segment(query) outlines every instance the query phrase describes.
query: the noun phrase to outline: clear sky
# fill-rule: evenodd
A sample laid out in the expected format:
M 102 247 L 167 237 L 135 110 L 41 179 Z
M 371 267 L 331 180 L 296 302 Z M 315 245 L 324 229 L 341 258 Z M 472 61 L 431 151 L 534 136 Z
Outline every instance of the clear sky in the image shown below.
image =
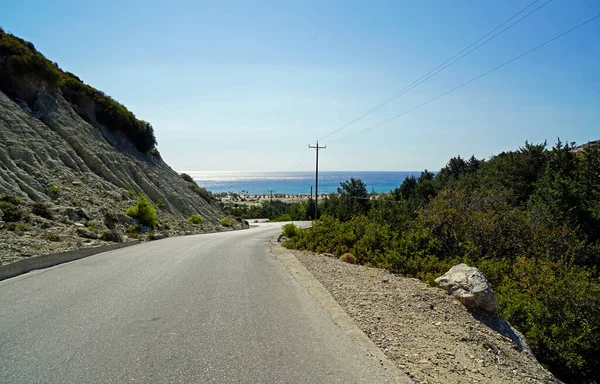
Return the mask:
M 350 1 L 346 0 L 242 1 L 136 1 L 120 0 L 54 1 L 0 0 L 0 27 L 34 43 L 42 53 L 89 84 L 109 94 L 154 126 L 162 157 L 177 171 L 196 170 L 278 171 L 314 169 L 314 151 L 305 147 L 396 93 L 532 2 L 533 0 L 464 0 Z M 320 152 L 320 170 L 438 170 L 454 155 L 486 157 L 504 150 L 516 149 L 526 141 L 561 140 L 581 143 L 600 138 L 600 19 L 453 93 L 378 128 L 334 144 L 337 140 L 376 124 L 432 98 L 600 13 L 598 0 L 555 0 L 435 77 L 366 118 L 320 142 L 329 148 Z

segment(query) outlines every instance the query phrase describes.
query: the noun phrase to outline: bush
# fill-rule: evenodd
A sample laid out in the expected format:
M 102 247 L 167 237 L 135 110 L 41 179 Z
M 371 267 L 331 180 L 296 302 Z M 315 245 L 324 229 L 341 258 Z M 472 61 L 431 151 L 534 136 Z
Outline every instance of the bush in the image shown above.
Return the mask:
M 37 203 L 32 204 L 32 213 L 38 216 L 51 220 L 53 219 L 53 215 L 46 204 L 39 202 L 35 202 Z
M 24 232 L 29 230 L 29 226 L 27 224 L 23 223 L 17 223 L 11 222 L 6 225 L 6 229 L 10 231 L 19 232 Z
M 295 225 L 292 223 L 290 223 L 283 226 L 282 229 L 284 236 L 285 236 L 291 239 L 297 237 L 299 233 L 300 229 Z
M 497 291 L 501 309 L 500 314 L 524 334 L 541 363 L 548 367 L 558 376 L 570 382 L 581 382 L 590 377 L 594 377 L 598 374 L 597 369 L 600 364 L 600 355 L 597 350 L 600 343 L 600 284 L 586 268 L 569 265 L 558 262 L 522 258 L 513 267 L 513 278 L 501 286 Z
M 130 208 L 126 210 L 126 215 L 137 219 L 142 224 L 152 228 L 156 227 L 156 220 L 157 214 L 155 209 L 151 202 L 148 200 L 144 194 L 140 194 L 137 202 L 135 206 Z
M 284 214 L 275 218 L 269 220 L 269 222 L 280 222 L 293 221 L 293 218 L 291 214 L 286 214 L 288 213 Z
M 6 67 L 2 70 L 7 72 L 13 72 L 17 75 L 32 75 L 40 79 L 47 81 L 50 86 L 57 86 L 60 80 L 61 72 L 56 66 L 39 53 L 33 44 L 17 37 L 0 30 L 0 54 L 8 56 Z
M 49 188 L 49 192 L 50 196 L 55 196 L 59 194 L 60 192 L 60 188 L 58 186 L 52 185 Z
M 22 203 L 22 198 L 17 196 L 11 196 L 3 194 L 0 194 L 0 201 L 5 202 L 9 202 L 15 205 L 18 205 Z
M 23 219 L 25 215 L 24 211 L 17 205 L 10 201 L 0 201 L 0 209 L 3 213 L 2 221 L 10 222 L 17 222 Z
M 214 195 L 209 191 L 204 188 L 200 187 L 194 182 L 189 184 L 189 188 L 202 198 L 204 200 L 208 203 L 209 203 L 214 200 L 215 200 Z
M 187 218 L 187 222 L 189 222 L 193 224 L 199 225 L 203 223 L 204 219 L 202 216 L 195 214 L 194 214 Z
M 50 232 L 46 232 L 44 235 L 44 239 L 54 242 L 58 242 L 62 240 L 60 236 L 57 234 Z
M 236 222 L 235 218 L 231 217 L 225 217 L 220 220 L 221 225 L 227 227 L 233 227 L 236 223 Z
M 103 230 L 100 235 L 100 239 L 104 241 L 117 242 L 122 242 L 122 238 L 120 234 L 117 232 L 113 230 Z
M 183 180 L 188 181 L 186 182 L 191 183 L 196 184 L 194 180 L 189 174 L 185 173 L 181 173 L 180 176 L 181 176 Z

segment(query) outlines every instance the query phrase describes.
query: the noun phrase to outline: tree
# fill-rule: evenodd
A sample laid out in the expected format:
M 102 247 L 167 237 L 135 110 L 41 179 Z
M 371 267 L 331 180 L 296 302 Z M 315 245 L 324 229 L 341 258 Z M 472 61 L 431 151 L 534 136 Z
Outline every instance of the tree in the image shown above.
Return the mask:
M 342 210 L 340 213 L 340 218 L 345 221 L 350 219 L 354 215 L 366 214 L 369 206 L 368 193 L 366 184 L 359 179 L 349 178 L 351 179 L 344 182 L 340 182 L 340 187 L 338 187 L 338 193 L 341 199 Z

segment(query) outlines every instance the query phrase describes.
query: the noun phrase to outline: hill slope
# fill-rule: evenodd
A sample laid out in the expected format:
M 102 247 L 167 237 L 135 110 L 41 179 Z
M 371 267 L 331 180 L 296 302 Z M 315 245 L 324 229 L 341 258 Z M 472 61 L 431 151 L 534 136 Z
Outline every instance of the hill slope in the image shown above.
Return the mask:
M 102 231 L 113 231 L 122 237 L 132 225 L 130 236 L 138 236 L 139 232 L 151 231 L 124 214 L 128 207 L 135 205 L 139 193 L 144 193 L 158 210 L 158 223 L 155 229 L 167 235 L 220 228 L 221 210 L 195 193 L 183 179 L 162 160 L 154 145 L 155 141 L 151 125 L 138 119 L 123 106 L 104 94 L 84 84 L 72 74 L 63 72 L 37 52 L 31 44 L 5 33 L 0 28 L 0 201 L 0 262 L 4 263 L 35 254 L 101 244 Z M 44 71 L 39 69 L 48 64 L 64 79 L 57 83 Z M 193 214 L 204 216 L 204 226 L 188 224 L 184 219 Z M 104 235 L 104 240 L 119 240 Z

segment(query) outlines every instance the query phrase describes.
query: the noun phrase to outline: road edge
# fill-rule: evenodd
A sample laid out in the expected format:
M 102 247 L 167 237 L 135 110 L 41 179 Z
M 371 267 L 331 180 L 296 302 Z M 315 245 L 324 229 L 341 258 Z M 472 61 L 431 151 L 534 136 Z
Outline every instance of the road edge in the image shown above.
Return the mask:
M 139 244 L 140 240 L 135 240 L 121 243 L 116 243 L 102 246 L 78 249 L 71 251 L 35 256 L 0 266 L 0 281 L 15 277 L 36 270 L 43 269 L 106 252 L 134 245 Z
M 270 253 L 275 259 L 281 263 L 291 276 L 307 290 L 331 316 L 334 323 L 344 331 L 361 347 L 372 357 L 376 359 L 383 367 L 386 371 L 390 373 L 396 383 L 408 384 L 414 382 L 399 369 L 369 337 L 358 327 L 354 321 L 337 302 L 326 289 L 314 276 L 295 256 L 292 252 L 278 244 L 275 239 L 270 239 L 268 245 Z

